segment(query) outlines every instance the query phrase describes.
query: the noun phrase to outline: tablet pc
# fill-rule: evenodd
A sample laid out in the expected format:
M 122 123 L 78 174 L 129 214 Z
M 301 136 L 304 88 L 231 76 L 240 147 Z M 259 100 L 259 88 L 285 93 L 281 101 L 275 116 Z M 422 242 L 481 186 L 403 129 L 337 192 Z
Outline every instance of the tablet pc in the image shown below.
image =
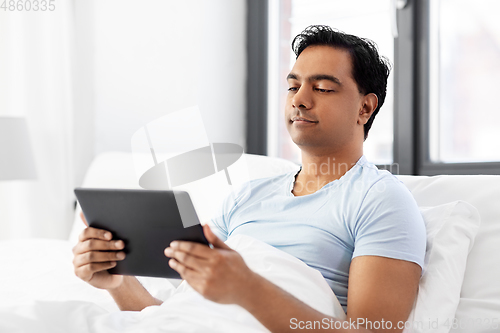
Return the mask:
M 188 193 L 183 191 L 167 191 L 145 190 L 76 188 L 74 191 L 89 226 L 110 231 L 113 235 L 113 239 L 120 239 L 124 241 L 126 257 L 123 261 L 117 261 L 117 265 L 108 271 L 113 274 L 174 278 L 180 278 L 179 274 L 168 265 L 169 258 L 164 255 L 164 251 L 172 241 L 177 240 L 191 241 L 209 245 L 207 241 L 191 200 Z M 190 227 L 185 228 L 181 216 L 188 220 Z

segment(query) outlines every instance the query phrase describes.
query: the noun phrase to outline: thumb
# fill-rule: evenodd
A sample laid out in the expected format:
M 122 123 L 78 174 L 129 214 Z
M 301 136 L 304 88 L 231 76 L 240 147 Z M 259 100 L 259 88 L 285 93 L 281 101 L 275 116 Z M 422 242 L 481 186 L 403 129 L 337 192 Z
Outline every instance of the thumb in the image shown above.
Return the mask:
M 86 226 L 88 227 L 88 222 L 87 222 L 83 213 L 84 212 L 80 212 L 80 217 Z
M 210 243 L 216 248 L 224 249 L 229 250 L 233 250 L 228 246 L 213 233 L 210 228 L 208 224 L 204 224 L 203 227 L 204 234 L 209 243 Z

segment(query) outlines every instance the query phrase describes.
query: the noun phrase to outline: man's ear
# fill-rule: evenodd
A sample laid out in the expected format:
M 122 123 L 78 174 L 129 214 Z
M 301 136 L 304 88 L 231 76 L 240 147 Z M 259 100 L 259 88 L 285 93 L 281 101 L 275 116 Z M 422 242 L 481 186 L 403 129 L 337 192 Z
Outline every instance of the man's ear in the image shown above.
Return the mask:
M 363 97 L 362 106 L 358 117 L 358 121 L 357 122 L 362 125 L 366 124 L 377 107 L 378 103 L 378 96 L 373 93 L 369 93 Z

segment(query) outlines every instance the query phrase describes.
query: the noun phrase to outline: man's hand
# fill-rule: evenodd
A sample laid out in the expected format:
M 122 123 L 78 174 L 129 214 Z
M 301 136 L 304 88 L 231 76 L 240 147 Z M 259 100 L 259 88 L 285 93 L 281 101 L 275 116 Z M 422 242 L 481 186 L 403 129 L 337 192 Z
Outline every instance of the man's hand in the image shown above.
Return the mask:
M 182 241 L 175 241 L 171 243 L 169 247 L 165 249 L 165 256 L 172 258 L 168 264 L 179 273 L 182 278 L 188 282 L 190 286 L 206 298 L 212 301 L 224 304 L 239 304 L 245 300 L 250 289 L 249 285 L 256 274 L 248 268 L 243 259 L 240 255 L 225 244 L 216 236 L 211 231 L 208 225 L 203 226 L 205 237 L 215 248 L 211 248 L 205 245 L 192 242 Z
M 109 231 L 88 227 L 84 231 L 80 234 L 78 244 L 73 248 L 74 258 L 73 263 L 76 276 L 93 286 L 102 289 L 113 289 L 118 287 L 122 284 L 124 279 L 122 275 L 116 275 L 108 273 L 107 270 L 117 265 L 116 262 L 125 258 L 125 253 L 121 251 L 124 247 L 124 242 L 120 240 L 111 240 L 112 236 Z M 88 225 L 82 213 L 81 218 L 87 226 Z

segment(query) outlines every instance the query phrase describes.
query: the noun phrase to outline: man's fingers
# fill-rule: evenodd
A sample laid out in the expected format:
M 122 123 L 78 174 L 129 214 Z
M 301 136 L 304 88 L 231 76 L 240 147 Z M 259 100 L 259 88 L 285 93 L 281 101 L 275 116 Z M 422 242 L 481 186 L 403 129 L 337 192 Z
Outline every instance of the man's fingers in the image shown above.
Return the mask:
M 124 252 L 117 252 L 115 251 L 111 252 L 107 252 L 93 251 L 92 252 L 88 252 L 75 256 L 73 263 L 76 268 L 93 263 L 100 263 L 118 261 L 125 259 L 126 256 Z
M 88 226 L 88 222 L 87 222 L 85 217 L 83 213 L 84 212 L 80 212 L 80 216 L 85 225 Z
M 212 289 L 211 284 L 206 282 L 209 281 L 203 273 L 189 268 L 179 262 L 175 259 L 171 259 L 169 262 L 169 266 L 171 267 L 179 273 L 182 279 L 186 281 L 191 287 L 205 297 L 206 293 Z
M 208 241 L 216 248 L 224 249 L 229 250 L 233 250 L 228 246 L 213 233 L 210 228 L 208 224 L 204 224 L 203 227 L 204 234 Z
M 97 239 L 89 239 L 85 241 L 80 242 L 74 247 L 73 252 L 75 254 L 82 254 L 87 252 L 96 251 L 116 251 L 124 249 L 124 242 L 120 240 L 116 241 L 105 241 Z
M 180 274 L 182 279 L 187 280 L 191 279 L 199 275 L 196 271 L 186 266 L 179 262 L 175 259 L 170 259 L 169 262 L 169 266 L 175 270 Z
M 186 241 L 173 241 L 169 246 L 175 250 L 182 251 L 201 258 L 207 259 L 213 256 L 212 248 L 211 250 L 207 245 Z M 232 251 L 232 249 L 219 239 L 216 235 L 212 233 L 209 226 L 205 224 L 203 228 L 205 236 L 210 243 L 216 248 L 218 248 Z
M 180 251 L 189 253 L 190 255 L 205 259 L 208 259 L 211 255 L 210 251 L 213 250 L 206 246 L 206 245 L 194 242 L 186 241 L 174 241 L 170 244 L 170 248 L 171 248 L 176 251 Z
M 178 250 L 177 251 L 170 248 L 165 249 L 165 254 L 166 256 L 174 259 L 178 262 L 190 269 L 197 271 L 201 271 L 207 263 L 206 259 L 194 256 L 186 252 Z
M 80 278 L 85 281 L 90 281 L 95 273 L 106 270 L 112 268 L 116 266 L 116 262 L 106 262 L 102 263 L 92 263 L 82 266 L 79 267 L 75 269 L 75 274 Z
M 108 240 L 108 241 L 112 239 L 112 235 L 111 232 L 105 230 L 89 227 L 88 227 L 81 232 L 79 236 L 79 240 L 83 242 L 84 241 L 90 239 L 97 239 Z

